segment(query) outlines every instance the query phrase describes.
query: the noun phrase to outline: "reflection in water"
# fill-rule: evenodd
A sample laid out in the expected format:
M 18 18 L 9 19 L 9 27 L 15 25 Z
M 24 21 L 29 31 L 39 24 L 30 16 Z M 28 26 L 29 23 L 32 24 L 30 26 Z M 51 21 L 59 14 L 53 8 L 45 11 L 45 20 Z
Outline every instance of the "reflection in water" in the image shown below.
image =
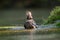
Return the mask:
M 36 32 L 35 29 L 32 29 L 30 33 L 30 40 L 34 40 L 34 33 Z
M 47 29 L 55 27 L 55 25 L 41 25 L 36 29 L 32 29 L 28 32 L 22 32 L 22 36 L 20 33 L 13 35 L 4 36 L 0 36 L 0 40 L 60 40 L 60 34 L 55 33 L 51 33 L 45 34 L 47 33 L 39 34 L 41 33 L 36 31 L 42 30 L 47 28 Z M 22 27 L 16 27 L 14 28 L 10 28 L 10 30 L 26 30 Z
M 20 35 L 8 36 L 0 37 L 0 40 L 60 40 L 60 35 L 59 37 L 60 34 L 54 34 L 42 35 L 35 35 L 37 34 L 33 35 L 35 34 L 31 34 L 29 35 Z

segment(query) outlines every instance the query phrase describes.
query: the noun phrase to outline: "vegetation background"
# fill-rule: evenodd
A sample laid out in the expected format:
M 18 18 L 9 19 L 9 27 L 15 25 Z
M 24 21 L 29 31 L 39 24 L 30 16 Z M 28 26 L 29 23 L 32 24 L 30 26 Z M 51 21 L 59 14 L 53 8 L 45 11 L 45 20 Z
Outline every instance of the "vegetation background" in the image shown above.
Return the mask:
M 26 10 L 30 9 L 32 12 L 34 19 L 37 23 L 38 24 L 43 24 L 44 21 L 48 19 L 48 15 L 49 16 L 52 9 L 56 7 L 54 6 L 60 6 L 60 0 L 0 0 L 0 26 L 4 26 L 13 25 L 23 25 L 26 19 L 25 12 Z M 52 14 L 52 13 L 51 12 L 51 14 Z

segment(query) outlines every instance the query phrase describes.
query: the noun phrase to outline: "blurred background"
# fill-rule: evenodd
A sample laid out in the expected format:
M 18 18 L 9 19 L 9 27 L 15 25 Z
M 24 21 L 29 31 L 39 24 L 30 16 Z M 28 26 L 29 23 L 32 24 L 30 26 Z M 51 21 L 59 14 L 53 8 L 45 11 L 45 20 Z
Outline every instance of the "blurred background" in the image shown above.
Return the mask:
M 26 14 L 25 16 L 26 10 L 30 9 L 33 15 L 34 19 L 35 20 L 37 24 L 43 24 L 43 20 L 45 19 L 46 20 L 47 19 L 49 15 L 51 10 L 56 6 L 60 6 L 60 0 L 0 0 L 0 26 L 3 26 L 7 25 L 5 26 L 12 25 L 23 25 L 26 20 Z

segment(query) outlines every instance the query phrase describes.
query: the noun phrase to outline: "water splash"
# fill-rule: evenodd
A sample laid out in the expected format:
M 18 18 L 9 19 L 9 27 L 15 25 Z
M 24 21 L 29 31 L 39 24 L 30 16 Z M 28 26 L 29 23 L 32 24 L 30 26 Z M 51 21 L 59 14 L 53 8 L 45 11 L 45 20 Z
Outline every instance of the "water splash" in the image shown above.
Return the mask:
M 56 28 L 57 26 L 54 24 L 50 24 L 46 25 L 39 25 L 37 29 L 39 30 L 44 29 Z
M 38 28 L 33 29 L 30 31 L 29 40 L 34 40 L 34 39 L 37 40 L 37 39 L 53 38 L 54 37 L 54 33 L 53 36 L 50 36 L 50 35 L 49 36 L 43 35 L 42 36 L 40 35 L 40 37 L 38 37 L 39 35 L 36 35 L 36 30 L 50 29 L 50 28 L 55 28 L 56 27 L 55 24 L 49 24 L 49 25 L 39 25 Z M 44 38 L 42 38 L 43 36 Z M 37 36 L 37 38 L 36 37 Z M 41 38 L 40 37 L 41 37 Z

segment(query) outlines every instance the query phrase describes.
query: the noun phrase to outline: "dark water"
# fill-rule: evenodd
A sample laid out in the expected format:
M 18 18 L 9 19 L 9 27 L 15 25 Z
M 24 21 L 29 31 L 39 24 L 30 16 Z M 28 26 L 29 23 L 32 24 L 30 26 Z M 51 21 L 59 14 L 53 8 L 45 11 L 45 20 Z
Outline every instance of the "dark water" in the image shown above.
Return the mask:
M 13 9 L 11 10 L 0 10 L 0 14 L 1 12 L 0 17 L 0 25 L 21 25 L 22 23 L 22 26 L 26 19 L 26 9 L 15 10 Z M 31 11 L 33 15 L 35 21 L 39 24 L 43 23 L 42 22 L 42 18 L 47 18 L 49 16 L 50 10 L 51 9 L 45 8 L 38 8 L 34 9 L 31 9 Z
M 0 36 L 0 40 L 60 40 L 60 34 L 58 33 L 53 33 L 55 32 L 50 33 L 44 32 L 42 33 L 38 31 L 45 29 L 49 29 L 53 28 L 53 25 L 49 26 L 51 25 L 47 26 L 49 25 L 41 25 L 37 28 L 35 29 L 31 29 L 28 33 L 28 29 L 26 32 L 20 32 L 22 33 L 18 32 L 17 34 L 11 35 Z M 18 27 L 20 26 L 14 28 L 10 28 L 10 30 L 27 30 L 23 28 L 25 27 Z
M 21 34 L 19 33 L 14 35 L 8 35 L 8 36 L 0 36 L 0 40 L 60 40 L 60 34 L 57 34 L 57 33 L 49 33 L 49 34 L 43 33 L 43 34 L 40 34 L 40 32 L 37 33 L 36 30 L 38 31 L 38 30 L 40 30 L 40 29 L 46 29 L 47 28 L 47 29 L 53 28 L 53 27 L 56 27 L 54 26 L 53 25 L 51 26 L 51 25 L 41 25 L 38 28 L 30 32 L 26 32 L 24 33 L 23 31 Z M 16 24 L 17 25 L 17 24 L 23 24 L 25 20 L 25 12 L 26 10 L 1 10 L 1 12 L 0 13 L 3 13 L 1 14 L 2 16 L 0 16 L 0 25 L 15 25 Z M 32 11 L 33 14 L 33 17 L 34 17 L 35 21 L 39 24 L 41 23 L 41 20 L 40 20 L 43 17 L 43 18 L 47 18 L 49 16 L 50 10 L 49 9 L 32 9 L 31 11 Z M 8 30 L 20 30 L 21 29 L 21 30 L 25 30 L 24 28 L 18 27 L 17 28 L 12 28 Z M 53 26 L 53 27 L 52 26 Z
M 18 35 L 10 36 L 0 37 L 0 40 L 60 40 L 60 34 L 49 34 L 47 35 Z
M 24 35 L 26 34 L 22 35 L 16 35 L 4 36 L 0 36 L 0 40 L 60 40 L 60 34 L 54 34 L 56 33 L 48 34 L 35 34 L 35 32 L 31 32 L 31 33 L 28 34 L 30 35 Z

